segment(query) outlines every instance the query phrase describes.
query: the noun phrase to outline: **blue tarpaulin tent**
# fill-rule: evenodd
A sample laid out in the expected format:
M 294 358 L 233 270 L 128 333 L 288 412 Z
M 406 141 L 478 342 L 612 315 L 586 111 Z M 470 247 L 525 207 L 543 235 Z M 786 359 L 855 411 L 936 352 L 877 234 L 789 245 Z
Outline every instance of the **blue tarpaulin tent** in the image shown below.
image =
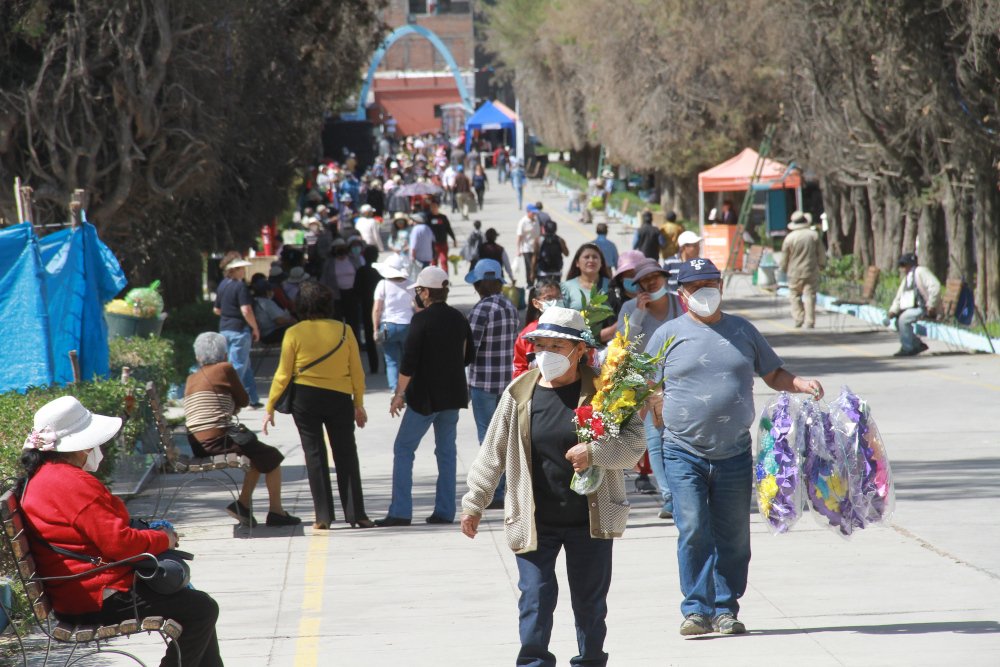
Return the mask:
M 513 131 L 516 127 L 516 121 L 488 100 L 470 117 L 465 126 L 466 130 L 465 149 L 468 153 L 471 146 L 472 134 L 474 130 L 499 130 L 508 129 Z
M 117 260 L 106 245 L 99 240 L 95 227 L 85 222 L 78 227 L 66 229 L 39 239 L 28 222 L 0 231 L 0 391 L 23 390 L 28 387 L 70 382 L 74 378 L 67 352 L 77 350 L 82 378 L 105 377 L 110 372 L 106 325 L 103 316 L 103 305 L 125 287 L 126 279 Z

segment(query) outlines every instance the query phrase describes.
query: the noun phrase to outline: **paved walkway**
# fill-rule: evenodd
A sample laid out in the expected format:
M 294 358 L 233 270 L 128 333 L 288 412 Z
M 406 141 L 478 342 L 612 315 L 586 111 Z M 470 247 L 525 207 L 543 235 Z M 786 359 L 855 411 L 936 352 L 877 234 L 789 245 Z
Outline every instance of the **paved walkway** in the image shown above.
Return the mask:
M 751 317 L 795 373 L 820 378 L 831 395 L 844 383 L 871 401 L 889 451 L 898 486 L 895 524 L 865 531 L 846 541 L 819 527 L 808 515 L 789 535 L 775 537 L 753 516 L 753 560 L 742 615 L 752 633 L 744 637 L 683 639 L 677 635 L 680 597 L 675 554 L 677 533 L 671 521 L 659 520 L 653 498 L 635 494 L 628 532 L 616 545 L 607 647 L 613 665 L 884 665 L 1000 665 L 1000 413 L 1000 359 L 952 352 L 932 343 L 931 353 L 905 361 L 889 357 L 899 344 L 889 333 L 865 333 L 859 325 L 833 333 L 825 315 L 808 334 L 793 330 L 785 307 L 737 278 L 726 295 L 724 308 Z M 226 664 L 241 667 L 334 665 L 338 667 L 511 666 L 517 650 L 516 567 L 503 539 L 501 512 L 488 513 L 475 542 L 463 537 L 456 526 L 426 526 L 421 519 L 431 513 L 435 475 L 432 440 L 424 439 L 415 466 L 415 525 L 409 528 L 353 530 L 342 524 L 330 532 L 258 528 L 248 540 L 221 510 L 230 499 L 216 487 L 198 486 L 184 493 L 175 510 L 184 548 L 198 554 L 193 564 L 194 585 L 214 594 L 222 608 L 219 630 Z M 371 421 L 358 435 L 368 514 L 381 517 L 389 504 L 393 440 L 399 422 L 388 415 L 389 396 L 383 375 L 371 376 L 366 401 Z M 288 509 L 311 524 L 312 510 L 297 434 L 289 416 L 279 415 L 277 427 L 266 440 L 285 451 L 285 496 Z M 517 212 L 510 188 L 493 185 L 481 217 L 484 228 L 495 227 L 513 259 Z M 565 215 L 564 200 L 533 185 L 526 200 L 543 199 L 572 249 L 594 234 Z M 564 665 L 577 650 L 565 583 L 551 647 Z M 471 411 L 464 411 L 459 424 L 459 492 L 478 447 Z M 163 650 L 150 641 L 135 639 L 124 642 L 154 664 Z M 475 301 L 474 292 L 459 279 L 450 302 L 467 307 Z M 757 408 L 774 392 L 757 382 Z M 244 414 L 244 422 L 257 429 L 264 413 Z M 471 226 L 456 217 L 456 232 L 463 241 Z M 261 487 L 256 508 L 260 517 L 267 511 Z M 630 236 L 611 234 L 624 250 Z M 133 505 L 140 512 L 150 493 Z

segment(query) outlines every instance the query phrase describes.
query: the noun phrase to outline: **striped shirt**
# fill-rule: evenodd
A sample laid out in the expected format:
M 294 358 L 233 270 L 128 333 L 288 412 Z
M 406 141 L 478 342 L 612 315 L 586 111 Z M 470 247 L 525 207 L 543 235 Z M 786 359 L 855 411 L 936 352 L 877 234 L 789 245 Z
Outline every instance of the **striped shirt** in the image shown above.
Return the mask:
M 489 393 L 500 394 L 511 381 L 513 353 L 519 326 L 517 310 L 509 300 L 500 293 L 481 299 L 473 308 L 469 315 L 469 321 L 472 334 L 472 341 L 476 354 L 474 362 L 469 366 L 469 386 Z
M 246 407 L 249 403 L 249 398 L 233 366 L 228 361 L 201 367 L 187 378 L 183 403 L 185 414 L 185 423 L 189 432 L 195 436 L 199 442 L 207 442 L 224 434 L 238 408 Z

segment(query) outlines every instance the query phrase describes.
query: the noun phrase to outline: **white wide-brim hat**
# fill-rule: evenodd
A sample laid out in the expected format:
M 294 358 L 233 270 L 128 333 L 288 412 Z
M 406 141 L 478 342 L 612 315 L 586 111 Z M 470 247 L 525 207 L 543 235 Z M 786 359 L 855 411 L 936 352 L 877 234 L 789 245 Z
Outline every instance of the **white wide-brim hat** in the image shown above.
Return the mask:
M 23 449 L 38 449 L 44 451 L 71 452 L 89 450 L 110 441 L 121 429 L 123 419 L 94 414 L 85 408 L 74 396 L 63 396 L 43 405 L 34 415 L 34 427 L 24 444 Z
M 405 270 L 405 265 L 403 257 L 397 253 L 384 262 L 376 262 L 371 265 L 383 278 L 390 279 L 406 278 L 407 274 Z
M 582 342 L 591 345 L 591 341 L 586 337 L 589 332 L 582 314 L 578 311 L 568 308 L 554 306 L 547 309 L 539 318 L 537 328 L 522 337 L 528 340 L 533 340 L 539 338 L 558 338 Z

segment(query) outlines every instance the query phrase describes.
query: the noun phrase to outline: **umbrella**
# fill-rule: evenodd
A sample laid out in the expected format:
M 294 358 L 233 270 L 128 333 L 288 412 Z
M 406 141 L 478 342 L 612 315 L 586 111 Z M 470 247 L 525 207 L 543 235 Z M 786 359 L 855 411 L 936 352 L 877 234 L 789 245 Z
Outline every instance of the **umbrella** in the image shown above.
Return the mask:
M 443 189 L 435 184 L 427 182 L 419 182 L 397 187 L 392 192 L 393 196 L 404 196 L 408 197 L 419 196 L 435 196 L 443 193 Z

